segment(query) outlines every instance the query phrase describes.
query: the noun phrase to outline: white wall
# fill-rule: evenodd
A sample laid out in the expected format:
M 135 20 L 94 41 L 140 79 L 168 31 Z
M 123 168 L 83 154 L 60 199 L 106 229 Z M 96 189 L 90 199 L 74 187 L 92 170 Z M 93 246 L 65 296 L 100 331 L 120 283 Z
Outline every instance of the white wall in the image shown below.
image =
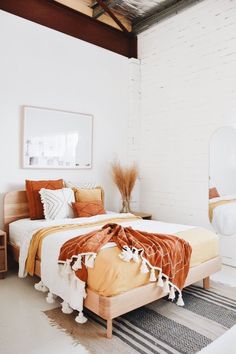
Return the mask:
M 210 150 L 209 154 L 210 164 L 209 172 L 210 180 L 210 187 L 216 187 L 220 195 L 221 196 L 225 195 L 236 194 L 236 129 L 233 127 L 227 126 L 229 127 L 223 127 L 219 129 L 215 132 L 211 138 L 210 143 Z
M 0 208 L 1 212 L 0 225 L 2 220 L 2 199 L 5 192 L 10 190 L 23 188 L 25 179 L 50 179 L 62 178 L 76 182 L 94 181 L 104 186 L 106 193 L 106 205 L 110 210 L 119 208 L 118 195 L 110 177 L 109 163 L 117 156 L 123 162 L 127 157 L 127 151 L 129 103 L 129 76 L 130 64 L 127 58 L 31 22 L 0 11 L 0 146 Z M 32 170 L 22 169 L 20 165 L 22 132 L 22 124 L 21 105 L 29 105 L 94 114 L 93 168 L 89 170 Z
M 157 24 L 153 27 L 139 35 L 139 57 L 141 61 L 141 127 L 139 152 L 140 156 L 141 180 L 141 209 L 152 212 L 155 218 L 166 221 L 209 226 L 208 215 L 208 190 L 209 140 L 214 131 L 219 127 L 236 123 L 236 2 L 228 0 L 205 0 Z

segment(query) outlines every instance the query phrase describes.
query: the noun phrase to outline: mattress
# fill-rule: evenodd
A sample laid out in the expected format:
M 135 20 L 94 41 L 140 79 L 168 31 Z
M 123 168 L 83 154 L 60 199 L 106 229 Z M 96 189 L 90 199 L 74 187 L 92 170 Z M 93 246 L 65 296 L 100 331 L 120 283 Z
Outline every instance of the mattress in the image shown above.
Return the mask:
M 163 233 L 176 235 L 184 239 L 190 243 L 192 247 L 192 252 L 190 266 L 193 267 L 218 256 L 219 252 L 218 245 L 218 237 L 212 232 L 204 229 L 191 226 L 167 223 L 151 220 L 146 220 L 138 219 L 131 221 L 125 220 L 130 214 L 118 214 L 114 213 L 90 218 L 67 219 L 52 221 L 23 219 L 10 224 L 9 233 L 10 242 L 20 247 L 20 269 L 20 276 L 23 276 L 23 267 L 27 254 L 27 250 L 32 236 L 35 231 L 44 227 L 66 224 L 73 224 L 78 223 L 82 224 L 87 222 L 92 223 L 97 221 L 107 223 L 110 217 L 118 217 L 122 219 L 118 222 L 124 226 L 130 226 L 141 231 L 146 231 L 154 233 Z M 113 296 L 131 289 L 145 284 L 149 282 L 149 275 L 140 273 L 140 264 L 132 262 L 128 263 L 121 260 L 118 256 L 120 251 L 113 243 L 109 243 L 98 254 L 95 261 L 95 268 L 88 268 L 88 277 L 87 286 L 92 290 L 103 296 Z M 41 266 L 41 273 L 44 272 L 46 277 L 53 279 L 54 293 L 60 295 L 63 299 L 63 289 L 59 286 L 60 278 L 58 277 L 57 260 L 61 245 L 72 237 L 89 232 L 102 226 L 91 226 L 81 230 L 72 230 L 68 236 L 68 231 L 52 235 L 43 240 L 42 249 L 38 249 L 38 258 L 42 259 Z

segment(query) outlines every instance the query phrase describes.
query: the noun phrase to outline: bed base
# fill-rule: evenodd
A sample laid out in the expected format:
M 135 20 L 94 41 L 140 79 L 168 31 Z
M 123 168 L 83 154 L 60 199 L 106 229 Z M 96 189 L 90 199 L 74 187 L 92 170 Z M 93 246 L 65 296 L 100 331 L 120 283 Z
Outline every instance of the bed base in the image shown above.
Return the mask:
M 87 289 L 87 296 L 84 302 L 84 306 L 88 309 L 102 318 L 107 322 L 106 334 L 107 338 L 112 338 L 112 320 L 117 317 L 122 315 L 137 308 L 145 305 L 161 298 L 167 295 L 162 288 L 156 286 L 156 283 L 149 283 L 121 294 L 110 297 L 101 296 L 89 289 Z M 216 257 L 201 264 L 191 268 L 185 283 L 185 287 L 197 282 L 203 280 L 203 289 L 209 289 L 210 285 L 210 275 L 220 270 L 221 268 L 221 261 L 220 257 Z M 19 248 L 9 244 L 9 251 L 15 261 L 18 261 L 19 255 Z M 40 276 L 40 261 L 36 259 L 35 270 L 35 275 Z

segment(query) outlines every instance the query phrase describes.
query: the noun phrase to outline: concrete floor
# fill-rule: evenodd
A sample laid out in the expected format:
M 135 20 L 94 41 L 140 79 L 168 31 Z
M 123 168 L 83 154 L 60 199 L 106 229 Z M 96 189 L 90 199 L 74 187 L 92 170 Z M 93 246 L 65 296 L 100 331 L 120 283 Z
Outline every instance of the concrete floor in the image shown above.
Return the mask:
M 28 277 L 24 279 L 19 279 L 15 272 L 8 272 L 7 276 L 4 280 L 0 280 L 0 354 L 55 354 L 84 354 L 88 352 L 80 345 L 75 346 L 69 336 L 58 329 L 50 325 L 47 317 L 41 312 L 58 306 L 58 303 L 50 305 L 45 300 L 45 294 L 35 290 L 33 286 L 35 282 L 39 282 L 37 278 Z M 225 282 L 232 286 L 236 286 L 236 268 L 224 266 L 222 270 L 214 276 L 214 280 L 224 283 Z
M 214 274 L 211 278 L 213 281 L 228 285 L 229 286 L 236 287 L 236 268 L 234 267 L 223 265 L 222 266 L 222 270 Z
M 67 335 L 58 329 L 51 326 L 47 317 L 41 312 L 58 306 L 58 303 L 52 305 L 47 303 L 45 299 L 45 294 L 39 292 L 34 289 L 33 284 L 39 280 L 29 277 L 25 279 L 21 279 L 17 277 L 16 273 L 8 272 L 7 276 L 4 280 L 0 280 L 0 354 L 59 354 L 84 354 L 88 352 L 82 346 L 73 344 L 72 339 Z

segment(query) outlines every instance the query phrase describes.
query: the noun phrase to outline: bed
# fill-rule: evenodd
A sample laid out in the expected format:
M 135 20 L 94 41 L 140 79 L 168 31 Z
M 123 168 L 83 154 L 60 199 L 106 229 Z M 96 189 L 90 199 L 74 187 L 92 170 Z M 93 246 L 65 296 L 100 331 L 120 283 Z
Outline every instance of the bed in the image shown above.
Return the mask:
M 88 279 L 87 296 L 84 301 L 84 306 L 107 321 L 107 329 L 106 334 L 109 339 L 112 335 L 112 319 L 139 307 L 163 297 L 167 295 L 163 288 L 157 287 L 155 283 L 149 282 L 145 279 L 140 279 L 141 283 L 137 283 L 127 288 L 121 287 L 115 290 L 111 290 L 107 284 L 103 289 L 99 288 Z M 192 244 L 193 252 L 191 259 L 191 267 L 187 278 L 185 284 L 187 286 L 203 279 L 203 288 L 209 288 L 209 276 L 218 271 L 221 267 L 221 262 L 218 250 L 218 239 L 216 235 L 210 231 L 205 230 L 184 225 L 168 224 L 155 221 L 143 220 L 132 220 L 132 227 L 138 229 L 142 228 L 146 230 L 155 230 L 155 232 L 164 233 L 177 234 L 180 238 L 184 230 L 186 235 L 189 234 L 190 239 L 186 239 Z M 4 201 L 4 219 L 5 229 L 9 235 L 9 250 L 14 260 L 19 261 L 21 242 L 21 236 L 25 234 L 25 228 L 27 224 L 29 215 L 27 198 L 25 191 L 14 191 L 6 194 Z M 34 274 L 40 277 L 46 262 L 54 262 L 60 245 L 59 242 L 53 254 L 49 253 L 50 247 L 44 251 L 43 250 L 47 246 L 47 242 L 53 242 L 53 236 L 44 241 L 42 245 L 42 253 L 41 257 L 36 258 Z M 101 216 L 105 223 L 112 218 L 119 218 L 119 215 L 106 214 L 106 216 Z M 130 223 L 130 221 L 122 220 L 121 223 Z M 98 278 L 98 273 L 95 273 L 94 278 Z M 126 267 L 130 265 L 123 264 L 122 266 Z M 101 253 L 106 254 L 105 250 Z M 52 263 L 52 267 L 56 266 Z M 45 255 L 49 252 L 48 256 Z M 56 291 L 55 294 L 59 295 Z
M 226 196 L 217 197 L 209 200 L 209 217 L 211 222 L 214 229 L 217 233 L 222 235 L 229 236 L 236 234 L 236 195 L 228 195 Z
M 231 266 L 236 267 L 236 258 L 235 254 L 236 242 L 236 195 L 224 195 L 226 196 L 216 197 L 209 200 L 209 218 L 212 224 L 213 228 L 219 237 L 220 247 L 220 251 L 223 263 Z

